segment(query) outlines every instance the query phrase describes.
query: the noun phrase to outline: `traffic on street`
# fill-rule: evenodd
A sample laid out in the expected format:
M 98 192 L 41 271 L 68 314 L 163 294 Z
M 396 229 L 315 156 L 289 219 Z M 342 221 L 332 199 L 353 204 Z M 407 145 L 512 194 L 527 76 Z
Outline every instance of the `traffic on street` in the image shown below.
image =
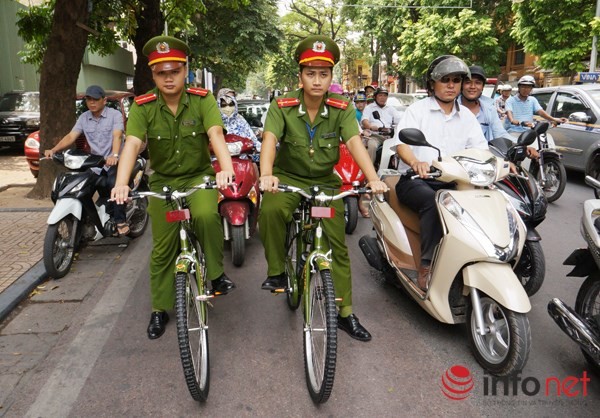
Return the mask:
M 545 305 L 555 296 L 573 304 L 582 279 L 565 277 L 570 268 L 561 264 L 572 250 L 585 245 L 578 231 L 583 200 L 593 198 L 593 192 L 576 172 L 569 172 L 569 183 L 563 197 L 548 208 L 548 217 L 539 229 L 547 262 L 545 284 L 531 300 L 532 347 L 526 367 L 506 385 L 483 371 L 472 356 L 467 342 L 465 325 L 444 325 L 429 316 L 396 287 L 386 284 L 383 275 L 368 266 L 358 246 L 358 238 L 372 232 L 372 221 L 361 217 L 355 232 L 347 237 L 352 263 L 356 313 L 374 336 L 368 344 L 356 341 L 338 332 L 338 355 L 335 382 L 330 401 L 317 407 L 310 400 L 305 383 L 302 346 L 302 321 L 300 313 L 290 311 L 283 295 L 274 295 L 259 288 L 266 271 L 262 245 L 256 237 L 249 240 L 244 267 L 236 268 L 226 256 L 226 271 L 238 286 L 231 294 L 214 299 L 209 308 L 211 391 L 207 402 L 200 405 L 192 400 L 185 385 L 177 343 L 175 322 L 168 323 L 165 335 L 154 342 L 146 337 L 146 315 L 150 307 L 148 287 L 148 258 L 151 245 L 150 232 L 126 246 L 121 241 L 84 249 L 65 278 L 48 281 L 1 324 L 0 340 L 2 345 L 2 415 L 7 416 L 152 416 L 205 414 L 209 416 L 304 416 L 325 414 L 334 416 L 447 415 L 487 416 L 554 415 L 589 416 L 589 411 L 599 405 L 600 385 L 575 344 L 552 322 Z M 474 383 L 467 399 L 453 401 L 443 393 L 443 377 L 460 366 L 467 370 Z

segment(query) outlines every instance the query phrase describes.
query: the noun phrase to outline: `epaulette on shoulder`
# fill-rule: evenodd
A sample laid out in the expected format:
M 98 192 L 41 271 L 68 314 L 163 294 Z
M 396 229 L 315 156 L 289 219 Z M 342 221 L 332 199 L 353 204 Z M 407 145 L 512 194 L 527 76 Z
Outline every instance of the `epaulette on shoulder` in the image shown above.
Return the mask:
M 157 99 L 157 95 L 154 93 L 150 93 L 139 96 L 138 96 L 134 99 L 135 101 L 138 105 L 142 105 L 153 101 Z
M 279 108 L 291 107 L 300 105 L 301 101 L 297 98 L 277 98 L 276 101 Z
M 333 98 L 328 98 L 327 100 L 326 98 L 326 103 L 329 107 L 330 106 L 344 110 L 348 107 L 349 101 Z
M 209 91 L 209 90 L 201 88 L 193 88 L 191 87 L 186 89 L 186 91 L 191 94 L 200 96 L 204 97 L 208 95 Z

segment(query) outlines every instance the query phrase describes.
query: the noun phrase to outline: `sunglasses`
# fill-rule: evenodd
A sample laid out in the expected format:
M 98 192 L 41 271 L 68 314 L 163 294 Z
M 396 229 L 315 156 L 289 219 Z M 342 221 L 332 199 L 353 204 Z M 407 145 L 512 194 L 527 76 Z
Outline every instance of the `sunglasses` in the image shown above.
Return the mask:
M 449 76 L 445 76 L 438 80 L 442 83 L 447 84 L 450 82 L 455 83 L 453 84 L 458 84 L 462 82 L 462 78 L 457 76 L 455 77 L 450 78 Z

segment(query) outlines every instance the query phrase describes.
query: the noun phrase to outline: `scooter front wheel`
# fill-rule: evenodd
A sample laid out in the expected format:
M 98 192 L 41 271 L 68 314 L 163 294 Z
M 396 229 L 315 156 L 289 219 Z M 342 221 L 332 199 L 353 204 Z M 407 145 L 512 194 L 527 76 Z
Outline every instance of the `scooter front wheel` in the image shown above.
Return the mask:
M 515 269 L 515 273 L 522 284 L 528 296 L 532 296 L 538 292 L 544 282 L 545 274 L 545 259 L 542 247 L 540 241 L 526 241 L 523 250 L 523 252 Z
M 146 197 L 145 197 L 134 202 L 137 205 L 129 220 L 130 230 L 129 237 L 134 238 L 141 236 L 144 232 L 148 224 L 149 216 L 147 211 L 148 201 Z
M 239 267 L 244 263 L 245 257 L 245 234 L 244 225 L 231 225 L 231 250 L 232 262 L 234 266 Z
M 540 168 L 538 164 L 536 164 L 533 173 L 541 187 L 549 203 L 556 201 L 563 193 L 567 182 L 567 177 L 566 170 L 560 159 L 554 156 L 548 156 L 544 158 L 544 166 Z M 540 169 L 544 170 L 545 182 L 542 183 L 541 178 Z
M 44 241 L 43 258 L 46 271 L 49 276 L 55 279 L 63 278 L 69 271 L 75 256 L 75 249 L 73 243 L 73 236 L 76 230 L 76 222 L 78 222 L 75 218 L 69 215 L 52 225 L 49 224 Z
M 352 234 L 356 228 L 358 220 L 358 198 L 355 196 L 348 196 L 343 199 L 344 204 L 345 224 L 345 230 L 346 234 Z
M 491 298 L 482 294 L 480 298 L 484 329 L 484 336 L 479 332 L 475 313 L 471 303 L 469 306 L 467 321 L 467 328 L 470 344 L 476 359 L 480 365 L 491 373 L 498 376 L 507 376 L 518 372 L 523 369 L 527 361 L 531 345 L 531 332 L 527 315 L 509 310 Z
M 597 335 L 600 335 L 600 325 L 597 318 L 600 318 L 600 277 L 598 277 L 599 272 L 589 276 L 582 284 L 578 292 L 576 300 L 575 310 L 577 314 L 584 318 L 588 325 L 595 330 Z M 594 357 L 582 348 L 583 355 L 592 369 L 596 374 L 600 375 L 600 359 Z

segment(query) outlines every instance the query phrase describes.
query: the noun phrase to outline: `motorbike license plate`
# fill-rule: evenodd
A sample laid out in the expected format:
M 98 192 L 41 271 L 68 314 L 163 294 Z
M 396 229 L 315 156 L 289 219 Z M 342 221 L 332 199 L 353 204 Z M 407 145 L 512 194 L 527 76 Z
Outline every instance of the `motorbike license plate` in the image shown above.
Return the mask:
M 330 207 L 322 207 L 315 206 L 311 207 L 311 217 L 316 218 L 332 218 L 335 216 L 335 212 L 334 208 Z
M 14 136 L 0 136 L 0 142 L 14 142 L 16 141 L 16 137 Z
M 166 219 L 168 223 L 178 222 L 184 220 L 189 220 L 191 216 L 190 217 L 190 213 L 189 209 L 181 209 L 183 210 L 178 210 L 168 211 L 166 214 Z

